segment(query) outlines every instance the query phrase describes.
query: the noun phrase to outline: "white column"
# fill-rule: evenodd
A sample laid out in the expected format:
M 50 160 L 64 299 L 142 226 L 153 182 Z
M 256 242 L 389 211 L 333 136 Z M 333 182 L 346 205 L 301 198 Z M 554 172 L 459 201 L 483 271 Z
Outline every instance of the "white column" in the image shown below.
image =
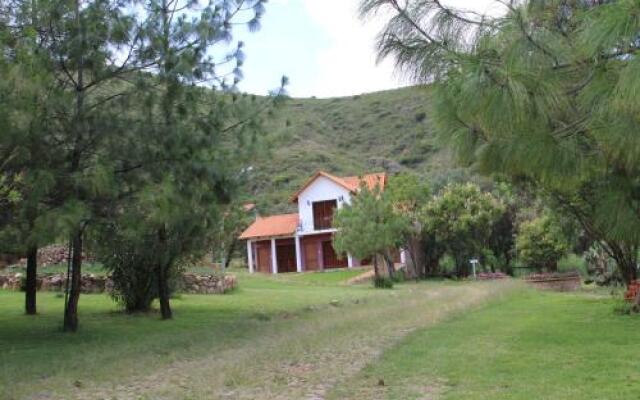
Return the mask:
M 271 239 L 271 246 L 272 266 L 272 273 L 277 275 L 278 271 L 277 261 L 276 246 L 276 239 Z
M 296 263 L 297 273 L 302 272 L 302 256 L 301 251 L 300 236 L 296 235 L 295 238 L 295 243 L 296 259 Z
M 348 262 L 348 268 L 352 268 L 353 266 L 353 258 L 351 254 L 349 253 L 347 254 Z
M 400 251 L 400 261 L 402 264 L 406 264 L 406 251 L 408 250 L 402 249 Z
M 247 252 L 249 271 L 250 273 L 254 273 L 253 254 L 253 243 L 251 240 L 247 240 Z

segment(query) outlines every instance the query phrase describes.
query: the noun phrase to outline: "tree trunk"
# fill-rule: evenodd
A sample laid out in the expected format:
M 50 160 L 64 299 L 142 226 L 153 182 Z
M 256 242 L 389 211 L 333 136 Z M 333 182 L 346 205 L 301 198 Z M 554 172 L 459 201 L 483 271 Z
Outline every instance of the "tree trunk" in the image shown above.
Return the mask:
M 160 257 L 157 268 L 158 277 L 158 292 L 161 314 L 161 318 L 164 320 L 172 319 L 172 311 L 170 305 L 170 293 L 167 273 L 169 265 L 168 257 Z M 165 254 L 166 251 L 167 241 L 165 228 L 164 226 L 158 230 L 158 237 L 161 248 L 160 251 Z
M 167 269 L 166 265 L 160 263 L 158 270 L 158 289 L 161 317 L 164 320 L 172 319 L 172 311 L 170 305 L 170 293 L 168 284 Z
M 393 279 L 394 277 L 394 264 L 393 259 L 389 254 L 385 253 L 383 256 L 385 262 L 387 266 L 388 274 L 389 278 Z
M 373 259 L 374 277 L 376 280 L 379 279 L 380 276 L 378 266 L 378 256 L 374 254 Z
M 27 257 L 26 279 L 25 294 L 25 311 L 27 315 L 35 315 L 37 311 L 36 306 L 37 277 L 37 256 L 38 246 L 32 246 L 28 248 Z
M 414 279 L 423 278 L 426 276 L 426 262 L 424 252 L 422 251 L 423 247 L 422 240 L 418 237 L 410 237 L 407 243 L 407 252 L 409 255 L 409 259 L 407 263 L 407 270 L 410 274 L 409 278 L 416 278 Z M 409 264 L 411 265 L 409 269 Z
M 235 249 L 237 242 L 238 241 L 234 238 L 231 242 L 227 250 L 224 262 L 224 270 L 225 270 L 229 267 L 232 255 Z
M 72 237 L 72 249 L 71 272 L 69 296 L 65 310 L 63 328 L 65 332 L 76 332 L 78 328 L 78 316 L 77 312 L 79 299 L 81 290 L 81 272 L 82 262 L 83 240 L 83 234 L 81 230 Z

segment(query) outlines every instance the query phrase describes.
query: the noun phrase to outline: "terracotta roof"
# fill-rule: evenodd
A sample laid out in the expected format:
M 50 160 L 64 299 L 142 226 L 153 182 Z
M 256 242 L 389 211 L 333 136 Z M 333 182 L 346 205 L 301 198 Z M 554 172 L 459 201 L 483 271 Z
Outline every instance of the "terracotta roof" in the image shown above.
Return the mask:
M 381 191 L 384 190 L 387 179 L 386 173 L 375 173 L 361 176 L 356 176 L 346 177 L 340 178 L 344 181 L 350 186 L 352 187 L 351 191 L 356 191 L 360 186 L 363 182 L 370 190 L 374 190 L 377 185 Z
M 285 236 L 293 235 L 297 229 L 299 218 L 298 212 L 291 214 L 274 215 L 267 217 L 260 217 L 243 232 L 239 238 L 241 239 L 246 239 L 262 237 Z
M 383 190 L 386 182 L 386 173 L 377 173 L 360 176 L 338 177 L 323 171 L 317 171 L 314 175 L 309 178 L 301 188 L 294 193 L 290 199 L 294 203 L 300 194 L 304 190 L 319 177 L 322 176 L 333 181 L 334 182 L 352 192 L 357 192 L 362 181 L 371 191 L 378 185 L 382 191 Z

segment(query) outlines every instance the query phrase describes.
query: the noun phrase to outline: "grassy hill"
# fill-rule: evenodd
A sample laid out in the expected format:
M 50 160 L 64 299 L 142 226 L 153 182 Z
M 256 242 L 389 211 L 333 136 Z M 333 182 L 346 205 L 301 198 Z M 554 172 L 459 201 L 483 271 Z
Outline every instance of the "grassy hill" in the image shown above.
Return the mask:
M 256 159 L 251 173 L 250 186 L 251 195 L 263 212 L 285 212 L 293 208 L 287 201 L 288 196 L 293 192 L 316 170 L 321 169 L 340 176 L 382 171 L 393 173 L 405 170 L 415 171 L 435 182 L 457 175 L 464 175 L 465 171 L 455 167 L 450 152 L 437 144 L 429 115 L 431 91 L 428 87 L 409 87 L 393 90 L 347 97 L 324 99 L 291 99 L 277 112 L 275 117 L 268 125 L 270 150 Z

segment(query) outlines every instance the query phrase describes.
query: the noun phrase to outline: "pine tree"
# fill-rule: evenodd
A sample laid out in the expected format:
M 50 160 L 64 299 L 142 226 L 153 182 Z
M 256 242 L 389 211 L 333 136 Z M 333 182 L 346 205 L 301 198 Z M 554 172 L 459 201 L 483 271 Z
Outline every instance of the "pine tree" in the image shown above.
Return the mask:
M 203 92 L 194 87 L 189 91 L 187 85 L 208 84 L 214 88 L 227 89 L 235 84 L 239 78 L 243 60 L 242 43 L 222 60 L 216 60 L 211 54 L 215 47 L 229 42 L 232 38 L 232 26 L 243 18 L 250 27 L 257 29 L 264 8 L 262 0 L 214 2 L 202 9 L 193 2 L 177 0 L 152 0 L 145 5 L 148 16 L 145 25 L 145 41 L 148 53 L 158 61 L 158 87 L 148 92 L 146 103 L 150 108 L 148 115 L 158 116 L 158 120 L 148 121 L 152 136 L 146 144 L 155 147 L 156 152 L 169 159 L 162 174 L 150 173 L 149 185 L 161 185 L 156 200 L 163 201 L 170 200 L 173 205 L 170 209 L 156 207 L 163 212 L 155 213 L 150 221 L 155 230 L 156 243 L 159 250 L 156 269 L 161 314 L 163 319 L 171 319 L 168 278 L 178 259 L 196 248 L 206 249 L 205 241 L 213 230 L 213 222 L 216 218 L 216 205 L 229 199 L 230 182 L 225 171 L 231 171 L 220 163 L 226 158 L 220 146 L 224 144 L 225 124 L 230 122 L 234 115 L 224 114 L 224 110 L 233 112 L 242 109 L 239 105 L 225 106 L 224 94 Z M 230 84 L 222 72 L 227 65 L 235 79 Z
M 437 0 L 411 0 L 401 3 L 395 0 L 364 0 L 361 9 L 365 16 L 386 10 L 392 15 L 379 38 L 379 56 L 393 57 L 398 68 L 417 82 L 436 84 L 434 118 L 441 136 L 452 146 L 463 163 L 472 164 L 485 174 L 504 174 L 516 182 L 526 182 L 541 191 L 551 204 L 579 221 L 584 229 L 614 258 L 627 283 L 637 277 L 637 256 L 640 239 L 640 182 L 637 178 L 640 166 L 640 148 L 637 135 L 640 111 L 639 84 L 640 21 L 635 17 L 640 10 L 639 2 L 630 0 L 608 1 L 495 1 L 495 15 L 488 15 L 447 7 Z
M 1 117 L 3 128 L 0 134 L 0 152 L 4 189 L 0 189 L 4 198 L 0 202 L 7 212 L 0 222 L 0 232 L 3 250 L 26 255 L 27 261 L 25 293 L 25 313 L 36 314 L 37 258 L 38 246 L 51 238 L 50 232 L 44 225 L 46 206 L 44 200 L 52 185 L 51 156 L 46 138 L 50 132 L 46 110 L 55 100 L 57 92 L 49 89 L 54 85 L 53 78 L 45 73 L 47 60 L 42 51 L 48 38 L 35 29 L 38 23 L 38 9 L 36 0 L 28 2 L 11 2 L 0 7 L 4 20 L 0 27 L 0 44 L 4 58 L 0 62 L 0 67 L 4 79 L 0 88 L 3 112 Z

